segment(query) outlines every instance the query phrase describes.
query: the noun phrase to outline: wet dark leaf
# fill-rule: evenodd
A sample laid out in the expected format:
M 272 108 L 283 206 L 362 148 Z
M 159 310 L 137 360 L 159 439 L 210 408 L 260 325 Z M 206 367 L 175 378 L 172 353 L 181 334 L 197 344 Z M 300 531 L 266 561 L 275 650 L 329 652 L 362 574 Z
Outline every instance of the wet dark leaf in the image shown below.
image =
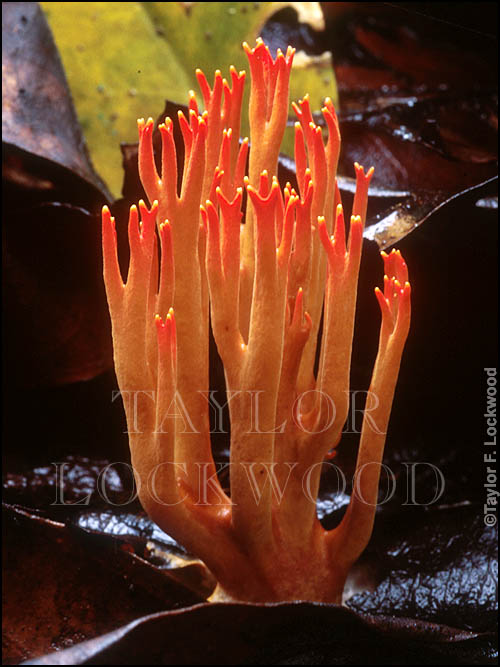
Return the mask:
M 83 208 L 51 201 L 25 208 L 20 198 L 17 207 L 4 211 L 3 243 L 4 273 L 5 344 L 8 351 L 5 371 L 9 385 L 23 386 L 60 384 L 89 379 L 109 368 L 112 361 L 110 327 L 102 275 L 100 228 L 99 218 Z
M 476 504 L 452 507 L 438 507 L 427 512 L 423 508 L 406 507 L 406 521 L 402 525 L 399 514 L 390 518 L 380 511 L 370 545 L 355 570 L 360 577 L 364 568 L 368 568 L 369 576 L 376 586 L 374 591 L 354 595 L 348 602 L 348 607 L 364 613 L 409 617 L 481 632 L 495 631 L 496 619 L 498 579 L 496 546 L 498 537 L 497 531 L 484 525 L 482 507 Z
M 453 198 L 497 177 L 497 148 L 496 111 L 490 113 L 479 100 L 474 101 L 479 108 L 473 114 L 470 102 L 457 103 L 455 97 L 437 95 L 429 99 L 426 95 L 420 101 L 418 96 L 411 97 L 406 101 L 395 101 L 380 111 L 341 115 L 341 130 L 343 145 L 340 168 L 343 173 L 349 173 L 350 166 L 354 161 L 375 167 L 374 184 L 390 189 L 408 191 L 408 196 L 377 215 L 372 215 L 368 222 L 367 236 L 374 239 L 383 247 L 389 247 L 422 223 L 436 210 Z M 463 114 L 457 107 L 463 106 Z
M 458 158 L 455 146 L 461 140 L 457 130 L 455 145 L 443 141 L 442 135 L 452 131 L 445 123 L 451 105 L 456 108 L 456 100 L 424 102 L 413 100 L 404 111 L 399 104 L 381 113 L 368 114 L 361 120 L 341 119 L 341 133 L 343 141 L 343 149 L 340 166 L 343 173 L 347 173 L 354 161 L 375 166 L 374 181 L 383 187 L 402 190 L 437 191 L 450 194 L 466 189 L 495 175 L 496 145 L 496 132 L 485 123 L 485 133 L 491 132 L 489 145 L 482 146 L 475 142 L 468 146 L 464 137 L 462 159 Z M 480 121 L 471 128 L 471 122 L 464 122 L 460 127 L 460 132 L 468 137 L 476 137 L 482 130 Z M 421 119 L 428 119 L 429 124 L 442 124 L 432 130 L 430 138 L 424 136 Z
M 78 512 L 71 522 L 80 529 L 90 533 L 105 535 L 121 538 L 125 538 L 130 542 L 136 541 L 140 548 L 145 548 L 148 542 L 151 543 L 151 549 L 169 549 L 178 557 L 189 557 L 184 547 L 162 531 L 149 517 L 132 513 L 117 509 L 108 507 L 108 509 Z
M 24 504 L 27 508 L 47 511 L 52 510 L 54 517 L 57 512 L 68 511 L 78 509 L 106 504 L 119 505 L 130 504 L 135 497 L 135 490 L 132 482 L 130 465 L 126 464 L 117 465 L 103 460 L 99 461 L 79 456 L 68 456 L 63 460 L 20 473 L 6 473 L 3 482 L 3 501 L 13 504 Z
M 494 664 L 495 651 L 491 636 L 468 632 L 422 622 L 360 615 L 339 606 L 298 602 L 266 605 L 217 603 L 197 606 L 181 611 L 158 614 L 135 621 L 123 628 L 60 653 L 31 661 L 27 664 L 256 664 L 324 664 L 345 665 L 368 664 L 465 664 L 469 661 L 479 664 Z
M 206 599 L 213 593 L 217 582 L 203 562 L 187 552 L 185 548 L 164 532 L 152 521 L 142 513 L 135 514 L 112 508 L 105 510 L 78 513 L 72 517 L 71 524 L 79 529 L 91 534 L 110 537 L 119 541 L 133 552 L 158 568 L 168 570 L 170 577 L 198 595 L 200 599 Z
M 97 461 L 82 457 L 67 457 L 67 459 L 48 466 L 42 466 L 21 474 L 6 474 L 3 483 L 3 502 L 20 505 L 30 512 L 36 512 L 41 516 L 63 522 L 70 527 L 89 534 L 116 541 L 126 549 L 161 569 L 168 569 L 172 577 L 204 599 L 213 592 L 216 582 L 204 564 L 189 553 L 144 514 L 137 499 L 137 490 L 133 482 L 131 467 L 128 463 L 113 464 L 108 461 Z
M 470 188 L 466 187 L 460 191 L 450 194 L 442 191 L 412 192 L 401 202 L 396 203 L 375 214 L 370 220 L 370 225 L 365 229 L 364 236 L 369 239 L 375 241 L 381 249 L 387 249 L 394 245 L 414 230 L 440 209 L 456 199 L 472 193 L 478 198 L 491 191 L 498 191 L 498 177 L 494 176 L 484 181 L 474 184 Z M 383 203 L 381 199 L 379 206 Z
M 410 191 L 410 197 L 401 205 L 396 205 L 380 216 L 377 228 L 371 231 L 371 236 L 382 246 L 391 245 L 429 217 L 434 211 L 452 198 L 496 176 L 498 112 L 495 66 L 491 61 L 491 38 L 469 33 L 466 26 L 438 25 L 429 18 L 411 14 L 405 16 L 403 25 L 400 13 L 381 10 L 351 26 L 353 41 L 357 43 L 368 66 L 375 58 L 378 68 L 397 77 L 398 81 L 386 81 L 359 94 L 359 83 L 350 89 L 346 86 L 341 97 L 346 121 L 343 125 L 343 135 L 349 146 L 343 158 L 350 162 L 354 154 L 354 146 L 359 146 L 358 159 L 372 160 L 376 168 L 375 182 L 397 185 Z M 360 77 L 371 72 L 369 66 Z
M 202 599 L 180 584 L 164 570 L 154 567 L 117 542 L 69 529 L 62 524 L 33 516 L 22 510 L 5 507 L 3 519 L 3 550 L 4 573 L 3 596 L 4 623 L 3 627 L 4 663 L 11 664 L 53 650 L 58 650 L 108 631 L 143 615 L 164 609 L 191 604 Z
M 405 14 L 391 11 L 379 6 L 367 20 L 359 22 L 354 28 L 354 36 L 358 46 L 365 50 L 367 54 L 387 68 L 392 70 L 414 83 L 423 85 L 427 88 L 434 88 L 446 86 L 462 89 L 491 82 L 491 72 L 479 54 L 470 49 L 462 51 L 457 48 L 457 31 L 464 33 L 468 27 L 450 24 L 444 28 L 433 23 L 431 14 L 427 17 L 409 12 Z M 465 40 L 471 36 L 463 34 Z M 479 35 L 474 35 L 477 41 Z M 493 35 L 489 35 L 490 42 Z

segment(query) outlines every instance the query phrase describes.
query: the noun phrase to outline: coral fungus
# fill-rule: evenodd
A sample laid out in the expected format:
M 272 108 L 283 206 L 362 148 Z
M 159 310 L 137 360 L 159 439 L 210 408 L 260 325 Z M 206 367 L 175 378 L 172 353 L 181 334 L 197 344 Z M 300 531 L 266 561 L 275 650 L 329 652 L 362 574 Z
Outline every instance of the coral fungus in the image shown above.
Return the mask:
M 370 539 L 376 505 L 380 466 L 399 366 L 410 323 L 410 291 L 406 266 L 398 251 L 384 255 L 384 290 L 375 290 L 382 316 L 378 353 L 370 388 L 377 402 L 370 419 L 364 418 L 357 463 L 355 491 L 340 526 L 325 531 L 315 513 L 322 463 L 339 442 L 349 409 L 349 381 L 358 278 L 371 172 L 356 164 L 356 191 L 348 234 L 335 176 L 341 143 L 337 118 L 330 99 L 321 110 L 329 136 L 325 144 L 322 129 L 314 122 L 307 96 L 295 106 L 295 147 L 298 193 L 288 184 L 282 191 L 276 178 L 278 155 L 287 120 L 289 79 L 294 50 L 273 58 L 261 39 L 254 48 L 244 45 L 252 73 L 249 109 L 251 143 L 239 140 L 244 73 L 231 69 L 231 86 L 217 70 L 212 88 L 201 71 L 197 72 L 205 110 L 200 116 L 195 95 L 190 93 L 188 117 L 178 113 L 185 150 L 183 173 L 179 180 L 172 119 L 161 125 L 162 171 L 157 173 L 152 145 L 153 120 L 139 121 L 139 173 L 151 206 L 131 207 L 129 221 L 130 264 L 125 285 L 120 274 L 114 220 L 106 207 L 103 211 L 104 275 L 112 323 L 116 372 L 125 404 L 132 461 L 144 510 L 164 529 L 204 561 L 216 577 L 222 594 L 238 600 L 269 601 L 300 599 L 340 602 L 347 573 Z M 208 363 L 209 324 L 224 366 L 230 418 L 230 497 L 223 490 L 217 476 L 210 442 Z

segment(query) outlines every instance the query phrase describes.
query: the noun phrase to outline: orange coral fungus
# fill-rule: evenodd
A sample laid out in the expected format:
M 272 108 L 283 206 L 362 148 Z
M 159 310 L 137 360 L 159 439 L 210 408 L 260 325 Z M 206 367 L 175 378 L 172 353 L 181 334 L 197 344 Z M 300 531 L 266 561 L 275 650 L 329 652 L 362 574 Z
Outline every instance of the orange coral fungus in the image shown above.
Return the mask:
M 231 87 L 217 71 L 212 88 L 199 70 L 197 74 L 206 110 L 199 116 L 195 93 L 190 93 L 189 116 L 178 115 L 186 153 L 180 191 L 172 119 L 159 126 L 162 142 L 162 174 L 157 174 L 152 145 L 153 120 L 139 121 L 139 172 L 151 206 L 131 207 L 129 222 L 130 263 L 127 282 L 123 284 L 118 263 L 114 221 L 106 207 L 103 211 L 104 276 L 112 322 L 116 371 L 125 404 L 133 465 L 144 510 L 162 527 L 206 563 L 219 582 L 221 593 L 234 599 L 260 601 L 301 599 L 340 602 L 347 573 L 369 541 L 372 529 L 384 443 L 401 358 L 410 323 L 410 291 L 405 263 L 397 250 L 383 256 L 385 268 L 384 291 L 375 290 L 382 314 L 379 347 L 370 389 L 378 405 L 363 423 L 357 466 L 357 484 L 344 519 L 336 529 L 326 532 L 315 515 L 322 462 L 338 444 L 348 413 L 349 381 L 358 278 L 371 172 L 356 164 L 356 190 L 348 237 L 336 177 L 340 143 L 338 122 L 330 99 L 322 110 L 329 136 L 325 145 L 321 128 L 314 123 L 307 96 L 294 108 L 298 117 L 295 134 L 298 193 L 288 184 L 282 192 L 276 177 L 278 153 L 287 120 L 289 79 L 294 49 L 273 59 L 261 39 L 254 49 L 244 44 L 251 70 L 249 169 L 245 177 L 249 140 L 239 141 L 241 104 L 245 74 L 231 69 Z M 229 498 L 217 479 L 210 443 L 208 367 L 209 321 L 224 366 L 231 425 Z M 320 350 L 317 336 L 324 313 Z

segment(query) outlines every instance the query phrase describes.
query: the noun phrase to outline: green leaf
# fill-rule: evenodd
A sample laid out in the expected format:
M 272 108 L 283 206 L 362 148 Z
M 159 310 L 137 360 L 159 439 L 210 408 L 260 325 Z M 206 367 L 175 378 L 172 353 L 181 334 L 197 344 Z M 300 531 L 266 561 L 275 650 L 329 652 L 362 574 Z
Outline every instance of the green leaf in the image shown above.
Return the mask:
M 198 90 L 194 69 L 202 67 L 210 83 L 215 69 L 220 69 L 226 77 L 231 63 L 239 70 L 249 68 L 241 45 L 244 40 L 252 46 L 267 18 L 286 6 L 293 6 L 301 17 L 320 29 L 322 18 L 319 3 L 253 2 L 220 3 L 212 2 L 131 2 L 121 3 L 99 2 L 42 2 L 62 58 L 77 111 L 94 164 L 114 194 L 119 195 L 123 179 L 119 143 L 137 141 L 136 118 L 159 115 L 167 98 L 180 103 L 186 103 L 188 90 Z M 318 109 L 324 97 L 329 96 L 336 100 L 336 89 L 331 61 L 328 57 L 319 64 L 311 62 L 294 67 L 291 86 L 294 100 L 309 92 L 314 109 Z M 242 133 L 248 134 L 248 124 L 244 115 Z M 247 83 L 244 108 L 247 102 L 249 87 Z

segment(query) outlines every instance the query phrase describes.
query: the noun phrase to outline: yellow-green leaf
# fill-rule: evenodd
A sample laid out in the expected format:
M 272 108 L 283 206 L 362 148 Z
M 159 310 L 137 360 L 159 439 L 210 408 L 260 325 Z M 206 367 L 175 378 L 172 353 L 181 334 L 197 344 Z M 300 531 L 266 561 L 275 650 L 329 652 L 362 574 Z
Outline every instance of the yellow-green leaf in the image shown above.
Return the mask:
M 283 2 L 237 2 L 233 3 L 203 2 L 130 2 L 122 3 L 100 2 L 42 2 L 62 58 L 77 111 L 95 167 L 115 195 L 119 194 L 122 182 L 120 143 L 137 141 L 136 118 L 149 116 L 158 117 L 167 98 L 180 103 L 186 103 L 188 89 L 197 90 L 195 68 L 202 68 L 211 82 L 214 69 L 221 69 L 226 77 L 231 63 L 238 69 L 247 69 L 247 61 L 241 45 L 244 40 L 252 45 L 267 19 L 284 6 L 294 6 L 301 20 L 305 20 L 317 28 L 321 28 L 322 16 L 319 3 Z M 316 110 L 325 96 L 337 97 L 330 56 L 319 63 L 298 58 L 292 74 L 292 100 L 308 92 Z M 244 117 L 242 132 L 247 133 L 247 124 Z

